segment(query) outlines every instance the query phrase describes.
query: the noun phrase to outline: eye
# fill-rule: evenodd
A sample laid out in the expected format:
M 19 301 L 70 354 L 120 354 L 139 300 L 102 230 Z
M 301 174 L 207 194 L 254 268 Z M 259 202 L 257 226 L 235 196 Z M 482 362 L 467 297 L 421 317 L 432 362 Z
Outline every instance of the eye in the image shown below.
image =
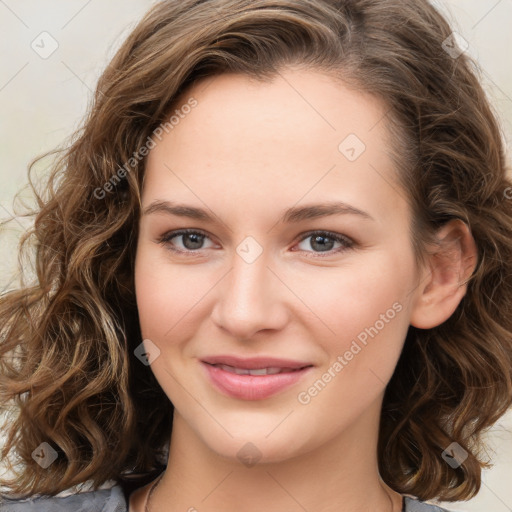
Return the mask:
M 299 249 L 300 251 L 315 254 L 315 257 L 319 257 L 328 256 L 348 250 L 354 246 L 354 242 L 346 236 L 340 234 L 327 231 L 315 231 L 304 234 L 298 245 L 305 243 L 309 238 L 310 240 L 307 244 L 313 251 L 303 247 Z M 181 229 L 183 230 L 172 231 L 165 234 L 157 240 L 159 243 L 166 246 L 171 250 L 178 253 L 192 253 L 204 249 L 211 248 L 213 244 L 208 247 L 204 246 L 205 240 L 211 240 L 206 234 L 200 231 L 191 229 Z M 174 240 L 182 241 L 175 244 Z M 334 248 L 337 243 L 338 247 Z
M 205 239 L 209 239 L 208 235 L 196 230 L 184 229 L 181 230 L 170 232 L 163 235 L 158 241 L 160 243 L 169 247 L 169 249 L 178 252 L 191 252 L 207 248 L 204 244 Z M 181 244 L 178 244 L 178 247 L 172 242 L 174 239 L 181 240 Z
M 326 253 L 326 255 L 330 255 L 348 250 L 354 246 L 354 242 L 346 236 L 336 233 L 325 231 L 316 231 L 308 233 L 301 239 L 300 243 L 304 243 L 308 240 L 311 240 L 305 244 L 314 250 L 312 251 L 303 248 L 299 250 L 306 252 L 311 252 L 321 257 L 324 255 L 318 253 Z M 334 248 L 335 244 L 339 244 L 335 250 Z

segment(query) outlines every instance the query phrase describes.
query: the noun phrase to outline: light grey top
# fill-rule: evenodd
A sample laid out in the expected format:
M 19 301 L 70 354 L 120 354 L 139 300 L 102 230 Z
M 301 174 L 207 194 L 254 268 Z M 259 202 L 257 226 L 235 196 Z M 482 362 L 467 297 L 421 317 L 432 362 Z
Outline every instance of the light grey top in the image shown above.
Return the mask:
M 8 499 L 4 497 L 0 497 L 0 512 L 120 512 L 128 512 L 128 504 L 122 489 L 120 485 L 115 485 L 110 489 L 102 489 L 94 491 L 83 492 L 69 496 L 61 497 L 37 497 L 29 499 L 21 500 Z M 411 497 L 404 495 L 405 512 L 451 512 L 433 504 L 420 501 Z
M 116 485 L 109 489 L 102 489 L 94 491 L 83 492 L 68 496 L 62 497 L 39 497 L 23 500 L 19 500 L 9 499 L 4 496 L 0 497 L 0 512 L 111 512 L 128 512 L 128 506 L 121 485 Z

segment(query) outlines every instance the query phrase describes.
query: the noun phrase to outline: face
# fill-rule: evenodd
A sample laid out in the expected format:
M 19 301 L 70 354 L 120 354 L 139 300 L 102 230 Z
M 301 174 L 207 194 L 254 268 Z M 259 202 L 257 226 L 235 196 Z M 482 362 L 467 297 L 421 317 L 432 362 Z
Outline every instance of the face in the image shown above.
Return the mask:
M 377 99 L 350 90 L 321 73 L 288 69 L 270 83 L 261 83 L 239 74 L 224 74 L 199 83 L 182 95 L 179 105 L 191 104 L 150 152 L 147 162 L 135 271 L 136 295 L 145 347 L 155 356 L 150 368 L 175 408 L 175 420 L 205 446 L 223 456 L 234 457 L 246 442 L 254 443 L 263 461 L 277 461 L 304 454 L 342 438 L 358 426 L 369 431 L 375 427 L 385 387 L 393 373 L 403 345 L 415 299 L 414 290 L 418 277 L 409 230 L 411 218 L 405 195 L 396 184 L 396 172 L 390 154 L 392 146 L 384 121 L 386 109 Z

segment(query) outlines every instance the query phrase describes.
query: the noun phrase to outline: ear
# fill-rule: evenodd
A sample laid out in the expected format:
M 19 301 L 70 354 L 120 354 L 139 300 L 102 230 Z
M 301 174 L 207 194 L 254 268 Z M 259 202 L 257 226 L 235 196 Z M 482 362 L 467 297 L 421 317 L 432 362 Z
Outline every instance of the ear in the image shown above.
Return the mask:
M 454 312 L 467 291 L 466 281 L 470 278 L 476 266 L 477 260 L 477 250 L 475 242 L 467 225 L 458 218 L 450 221 L 438 231 L 437 236 L 439 243 L 428 255 L 428 263 L 422 272 L 420 284 L 415 293 L 410 322 L 415 328 L 428 329 L 439 325 L 449 318 Z

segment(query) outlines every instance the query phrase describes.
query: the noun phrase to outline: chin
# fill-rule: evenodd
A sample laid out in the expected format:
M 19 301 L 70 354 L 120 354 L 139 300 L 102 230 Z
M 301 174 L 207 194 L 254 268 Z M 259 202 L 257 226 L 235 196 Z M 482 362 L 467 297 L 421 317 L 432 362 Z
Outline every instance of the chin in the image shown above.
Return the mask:
M 297 433 L 294 435 L 282 432 L 278 435 L 277 431 L 269 434 L 275 426 L 271 428 L 261 431 L 253 428 L 244 430 L 236 434 L 231 431 L 233 438 L 226 434 L 221 436 L 211 436 L 211 432 L 207 434 L 207 438 L 203 437 L 203 442 L 213 451 L 223 458 L 235 460 L 249 468 L 257 464 L 270 464 L 283 462 L 308 452 L 314 446 L 308 447 L 306 441 L 298 438 Z M 293 438 L 293 444 L 289 440 Z

